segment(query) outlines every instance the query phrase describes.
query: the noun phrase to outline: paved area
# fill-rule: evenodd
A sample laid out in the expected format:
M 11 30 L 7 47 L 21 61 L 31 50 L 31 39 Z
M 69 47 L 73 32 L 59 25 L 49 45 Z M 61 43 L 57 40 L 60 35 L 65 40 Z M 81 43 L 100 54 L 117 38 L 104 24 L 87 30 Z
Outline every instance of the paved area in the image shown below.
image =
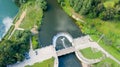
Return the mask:
M 22 62 L 11 65 L 7 66 L 10 67 L 23 67 L 27 65 L 33 65 L 34 63 L 41 62 L 45 60 L 49 59 L 53 57 L 55 58 L 54 65 L 54 67 L 58 67 L 58 59 L 56 53 L 56 52 L 53 46 L 49 46 L 44 48 L 33 50 L 32 48 L 32 44 L 30 40 L 30 42 L 31 44 L 29 53 L 30 59 L 26 60 L 26 59 Z M 37 56 L 36 54 L 37 51 Z

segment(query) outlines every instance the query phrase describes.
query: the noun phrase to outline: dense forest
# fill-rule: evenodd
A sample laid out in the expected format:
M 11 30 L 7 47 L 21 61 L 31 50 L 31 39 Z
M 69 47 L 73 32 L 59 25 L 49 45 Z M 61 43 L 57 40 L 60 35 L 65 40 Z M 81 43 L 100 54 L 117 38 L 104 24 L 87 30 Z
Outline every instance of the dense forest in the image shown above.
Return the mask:
M 5 67 L 7 65 L 15 63 L 18 61 L 22 61 L 24 59 L 24 55 L 26 51 L 27 53 L 29 49 L 29 41 L 31 33 L 28 31 L 19 31 L 14 35 L 14 39 L 8 40 L 3 40 L 0 44 L 0 67 Z
M 75 11 L 76 12 L 80 14 L 81 15 L 83 15 L 90 18 L 97 18 L 98 17 L 103 20 L 115 20 L 113 19 L 117 20 L 120 20 L 119 17 L 120 19 L 120 0 L 118 2 L 117 1 L 113 7 L 108 7 L 106 8 L 104 4 L 104 2 L 107 0 L 69 0 L 70 5 Z M 64 0 L 58 0 L 58 1 L 62 6 L 66 5 L 64 3 Z

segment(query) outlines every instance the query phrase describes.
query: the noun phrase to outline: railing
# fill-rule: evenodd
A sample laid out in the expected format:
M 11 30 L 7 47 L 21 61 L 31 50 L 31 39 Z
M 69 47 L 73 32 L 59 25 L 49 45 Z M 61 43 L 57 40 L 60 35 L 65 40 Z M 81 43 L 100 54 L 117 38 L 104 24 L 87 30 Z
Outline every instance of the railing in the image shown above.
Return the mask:
M 57 56 L 61 56 L 75 52 L 75 48 L 74 47 L 70 47 L 68 48 L 67 48 L 56 51 L 57 55 Z

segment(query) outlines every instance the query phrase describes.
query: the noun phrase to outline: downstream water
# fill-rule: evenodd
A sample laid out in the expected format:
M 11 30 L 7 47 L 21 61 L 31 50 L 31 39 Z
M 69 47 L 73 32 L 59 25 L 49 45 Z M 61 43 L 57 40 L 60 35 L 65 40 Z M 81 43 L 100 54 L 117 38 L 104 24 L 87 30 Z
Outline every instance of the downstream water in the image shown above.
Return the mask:
M 18 10 L 17 6 L 15 4 L 12 0 L 0 0 L 0 41 L 1 39 L 5 34 L 8 30 L 12 24 L 13 19 L 16 14 L 17 14 Z
M 82 35 L 80 29 L 79 31 L 78 25 L 77 27 L 74 23 L 75 21 L 64 12 L 60 7 L 57 2 L 57 0 L 47 0 L 48 6 L 48 10 L 44 13 L 44 17 L 42 22 L 40 30 L 39 37 L 40 46 L 43 47 L 47 46 L 52 45 L 52 40 L 55 35 L 60 32 L 66 32 L 68 33 L 74 38 L 78 37 Z M 69 54 L 64 56 L 59 57 L 59 67 L 81 67 L 81 63 L 80 62 L 77 58 L 74 53 Z M 60 45 L 59 47 L 61 47 Z

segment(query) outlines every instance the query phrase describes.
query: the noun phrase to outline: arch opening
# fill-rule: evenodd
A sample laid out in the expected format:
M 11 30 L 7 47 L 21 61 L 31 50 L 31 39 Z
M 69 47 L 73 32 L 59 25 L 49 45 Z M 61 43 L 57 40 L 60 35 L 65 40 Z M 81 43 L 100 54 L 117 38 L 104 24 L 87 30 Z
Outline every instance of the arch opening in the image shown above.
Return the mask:
M 59 33 L 53 37 L 53 44 L 56 50 L 59 50 L 67 48 L 71 46 L 72 46 L 73 39 L 71 35 L 67 33 Z

